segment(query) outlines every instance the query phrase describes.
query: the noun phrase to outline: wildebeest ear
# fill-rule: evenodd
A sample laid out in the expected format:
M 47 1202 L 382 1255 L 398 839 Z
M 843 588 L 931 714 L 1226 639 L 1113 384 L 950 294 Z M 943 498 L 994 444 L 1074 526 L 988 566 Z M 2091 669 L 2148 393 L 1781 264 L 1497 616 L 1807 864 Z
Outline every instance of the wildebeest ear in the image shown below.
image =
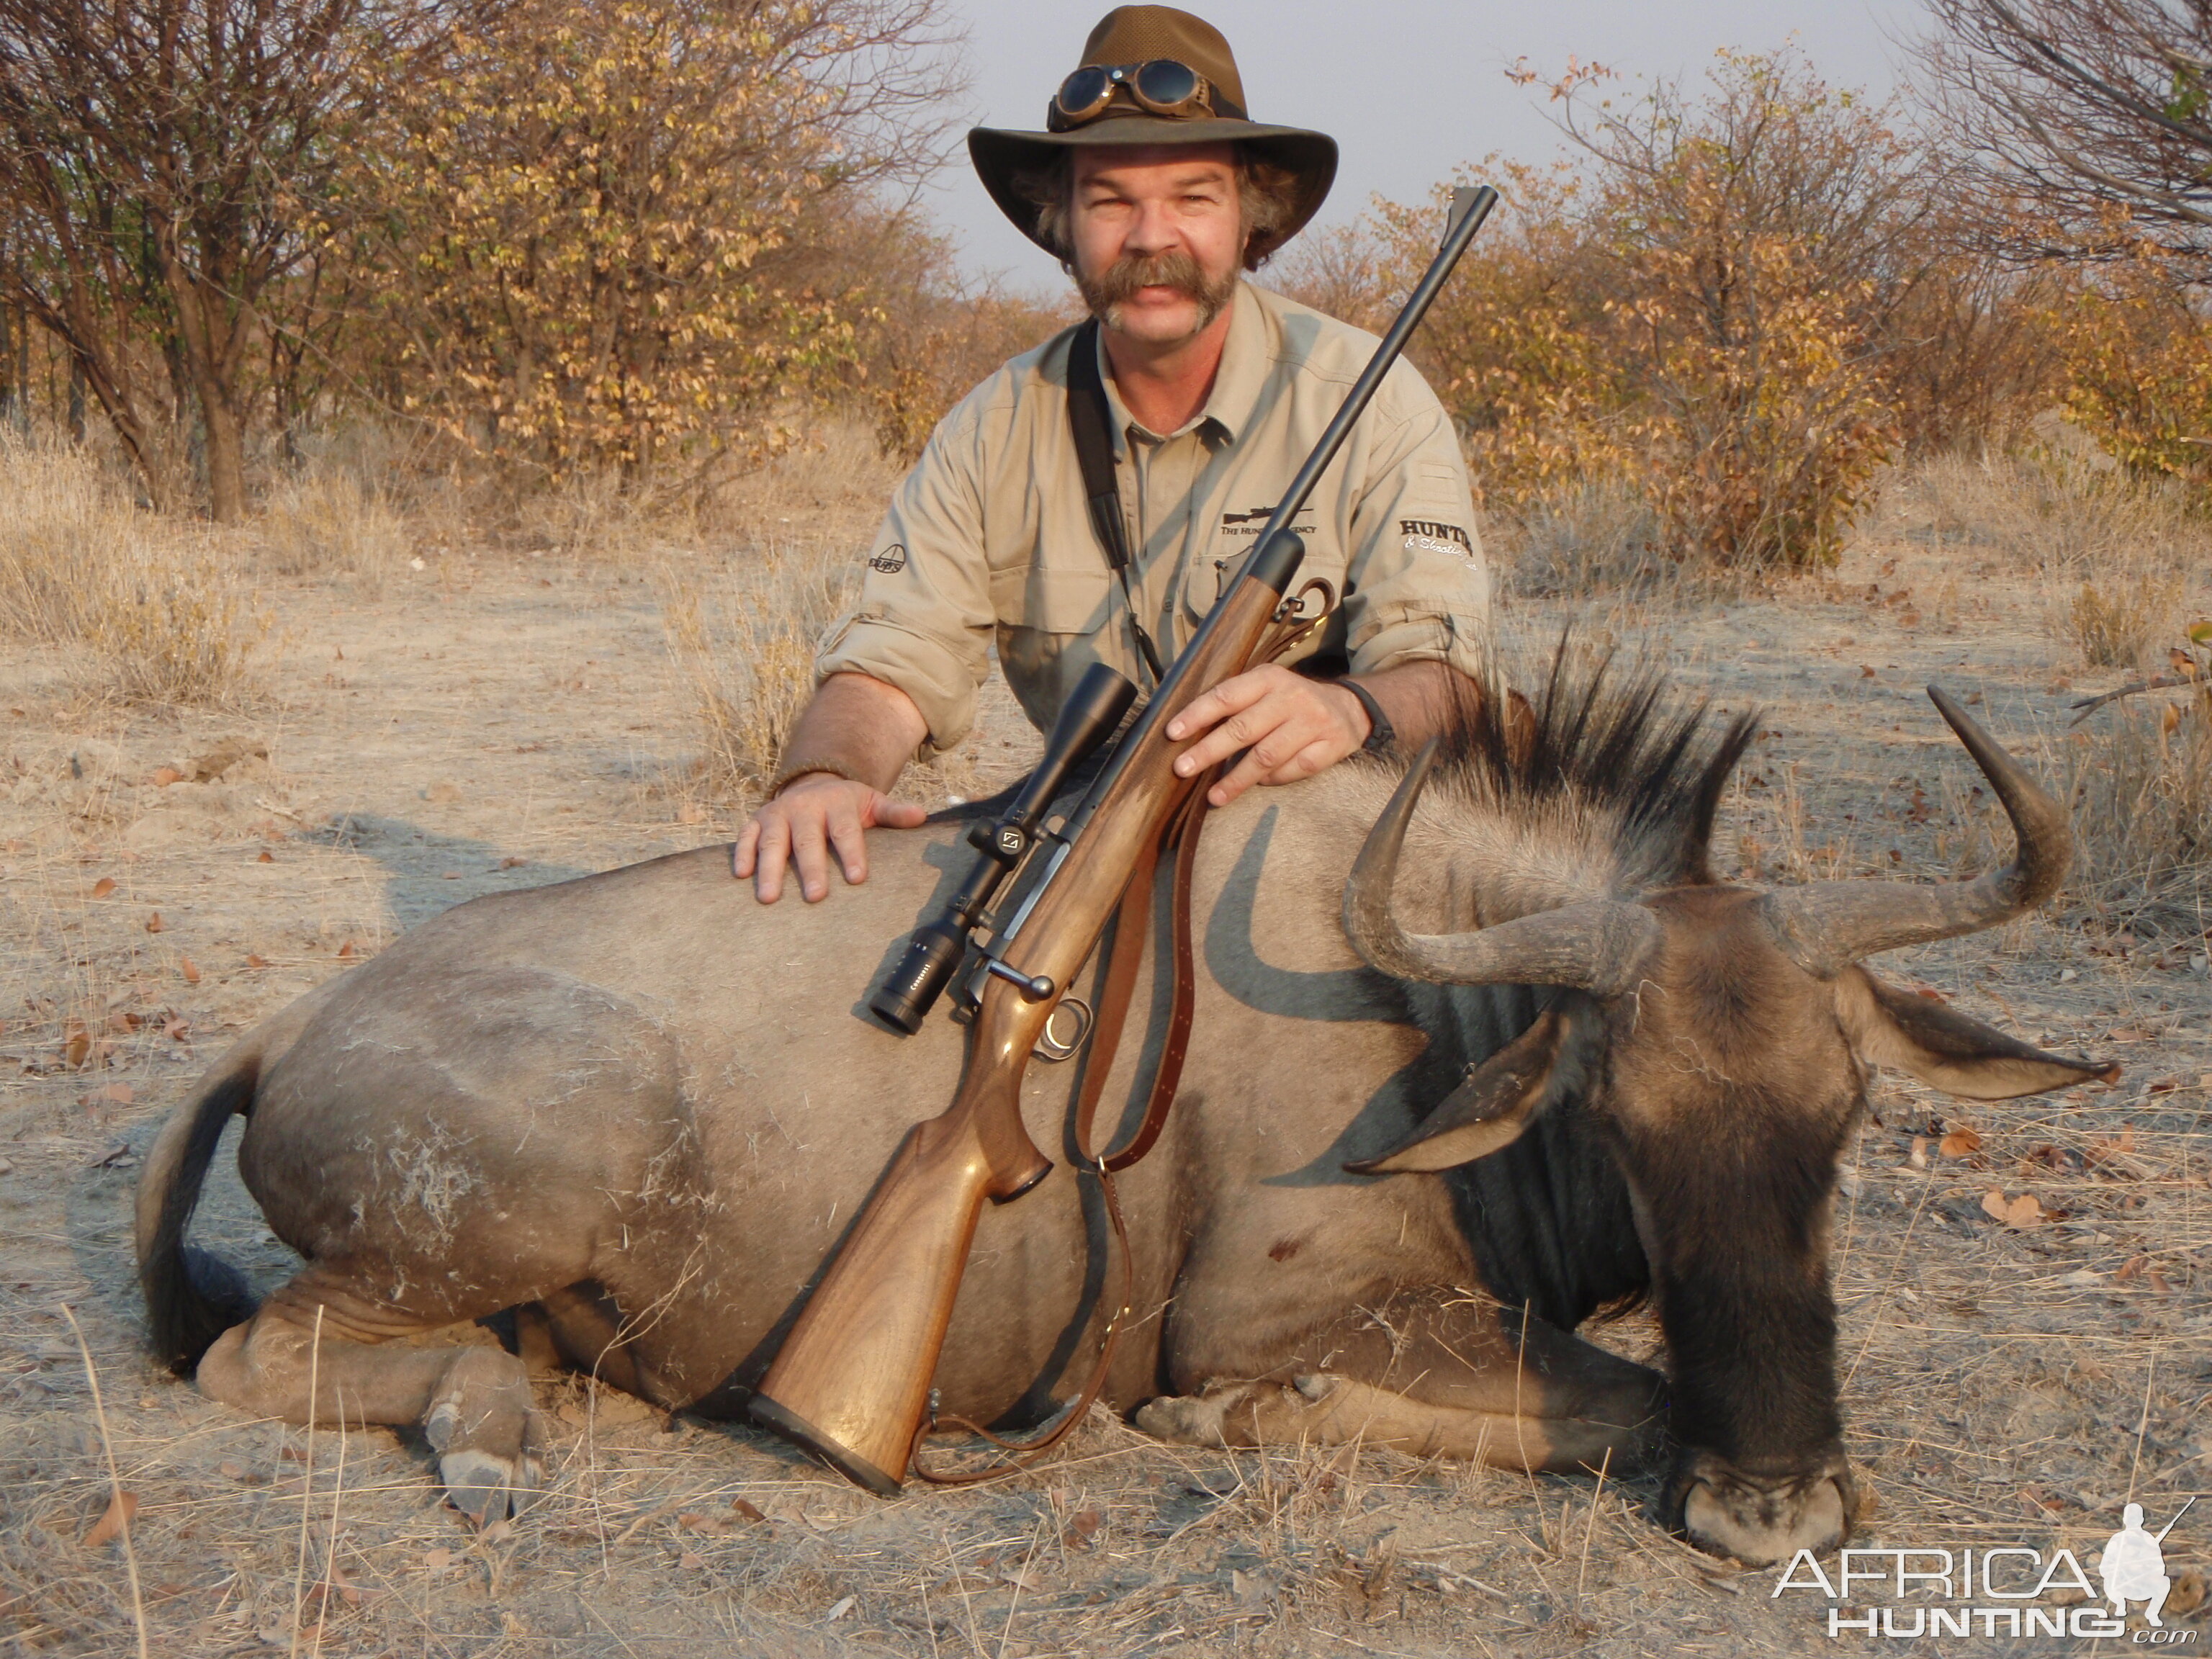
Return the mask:
M 1839 973 L 1835 981 L 1837 1016 L 1854 1048 L 1864 1059 L 1896 1067 L 1947 1093 L 1965 1098 L 1990 1100 L 2011 1098 L 2092 1080 L 2117 1081 L 2122 1069 L 2116 1064 L 2061 1057 L 2027 1045 L 1936 1000 L 1888 986 L 1856 965 Z
M 1474 1161 L 1512 1142 L 1583 1068 L 1574 1021 L 1556 1009 L 1546 1011 L 1526 1032 L 1477 1067 L 1420 1123 L 1397 1145 L 1374 1158 L 1344 1164 L 1348 1172 L 1364 1175 L 1437 1171 Z

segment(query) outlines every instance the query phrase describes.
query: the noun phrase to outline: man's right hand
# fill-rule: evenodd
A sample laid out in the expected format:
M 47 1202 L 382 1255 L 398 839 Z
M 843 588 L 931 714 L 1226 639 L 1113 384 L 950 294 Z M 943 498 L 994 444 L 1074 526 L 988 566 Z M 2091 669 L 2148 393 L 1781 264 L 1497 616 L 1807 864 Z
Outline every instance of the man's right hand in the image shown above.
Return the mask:
M 744 829 L 733 849 L 732 876 L 754 879 L 757 900 L 769 904 L 781 898 L 787 866 L 795 865 L 804 897 L 817 903 L 828 894 L 830 860 L 833 851 L 848 884 L 859 884 L 866 878 L 865 830 L 876 826 L 909 829 L 921 825 L 927 813 L 921 805 L 897 801 L 869 786 L 823 772 L 801 775 L 760 808 Z

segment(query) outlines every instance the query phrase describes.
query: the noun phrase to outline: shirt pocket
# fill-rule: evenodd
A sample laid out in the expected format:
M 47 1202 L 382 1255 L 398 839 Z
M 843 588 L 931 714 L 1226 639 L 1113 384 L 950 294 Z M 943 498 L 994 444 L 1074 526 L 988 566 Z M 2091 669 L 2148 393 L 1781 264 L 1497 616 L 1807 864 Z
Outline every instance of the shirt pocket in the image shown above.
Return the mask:
M 1113 578 L 1108 570 L 1031 564 L 992 572 L 988 586 L 995 616 L 1001 627 L 1024 629 L 1048 634 L 1089 635 L 1108 626 Z

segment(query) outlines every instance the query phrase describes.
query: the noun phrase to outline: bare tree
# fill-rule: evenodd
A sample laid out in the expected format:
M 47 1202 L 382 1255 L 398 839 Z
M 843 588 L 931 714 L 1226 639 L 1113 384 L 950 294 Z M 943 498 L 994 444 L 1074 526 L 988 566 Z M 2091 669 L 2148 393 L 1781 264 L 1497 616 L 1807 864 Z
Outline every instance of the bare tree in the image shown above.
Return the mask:
M 2212 256 L 2212 4 L 2204 0 L 1930 0 L 1943 31 L 1920 49 L 1926 79 L 1955 134 L 1976 161 L 1990 204 L 2015 246 L 2035 253 L 2097 253 L 2144 240 L 2197 262 Z
M 0 0 L 0 196 L 33 251 L 8 267 L 10 295 L 60 340 L 157 496 L 166 485 L 137 371 L 149 345 L 170 349 L 200 414 L 210 507 L 217 521 L 234 521 L 245 509 L 243 459 L 260 299 L 327 231 L 328 185 L 360 115 L 361 88 L 388 78 L 394 63 L 435 35 L 447 19 L 447 0 Z

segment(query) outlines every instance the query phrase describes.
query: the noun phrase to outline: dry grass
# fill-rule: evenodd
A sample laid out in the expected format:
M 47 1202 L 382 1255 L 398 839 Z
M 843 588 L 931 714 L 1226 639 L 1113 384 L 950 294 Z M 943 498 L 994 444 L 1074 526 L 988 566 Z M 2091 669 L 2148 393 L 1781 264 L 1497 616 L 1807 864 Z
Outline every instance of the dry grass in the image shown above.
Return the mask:
M 2073 890 L 2088 908 L 2116 924 L 2204 937 L 2212 915 L 2212 694 L 2203 691 L 2114 703 L 2097 711 L 2059 747 L 2080 848 Z
M 140 706 L 231 706 L 255 690 L 254 653 L 268 623 L 255 611 L 232 550 L 196 526 L 143 511 L 118 477 L 82 453 L 9 436 L 0 439 L 0 629 L 33 642 L 82 647 L 87 659 L 76 673 L 81 691 Z
M 1904 473 L 1883 515 L 1890 523 L 1923 523 L 1935 538 L 1982 550 L 1990 567 L 2034 574 L 2046 596 L 2045 626 L 2087 666 L 2127 668 L 2152 665 L 2192 607 L 2212 603 L 2212 520 L 2181 487 L 2170 481 L 2136 479 L 2074 452 L 2044 450 L 2024 454 L 1937 457 Z
M 280 575 L 344 579 L 367 597 L 380 595 L 411 553 L 412 541 L 405 519 L 389 496 L 351 468 L 312 465 L 276 484 L 266 495 L 258 525 L 266 567 Z
M 749 804 L 772 778 L 791 729 L 814 690 L 813 659 L 823 628 L 850 603 L 858 584 L 858 560 L 823 545 L 784 541 L 718 567 L 699 560 L 663 562 L 664 618 L 672 661 L 695 712 L 699 752 L 690 770 L 690 782 L 709 799 Z

